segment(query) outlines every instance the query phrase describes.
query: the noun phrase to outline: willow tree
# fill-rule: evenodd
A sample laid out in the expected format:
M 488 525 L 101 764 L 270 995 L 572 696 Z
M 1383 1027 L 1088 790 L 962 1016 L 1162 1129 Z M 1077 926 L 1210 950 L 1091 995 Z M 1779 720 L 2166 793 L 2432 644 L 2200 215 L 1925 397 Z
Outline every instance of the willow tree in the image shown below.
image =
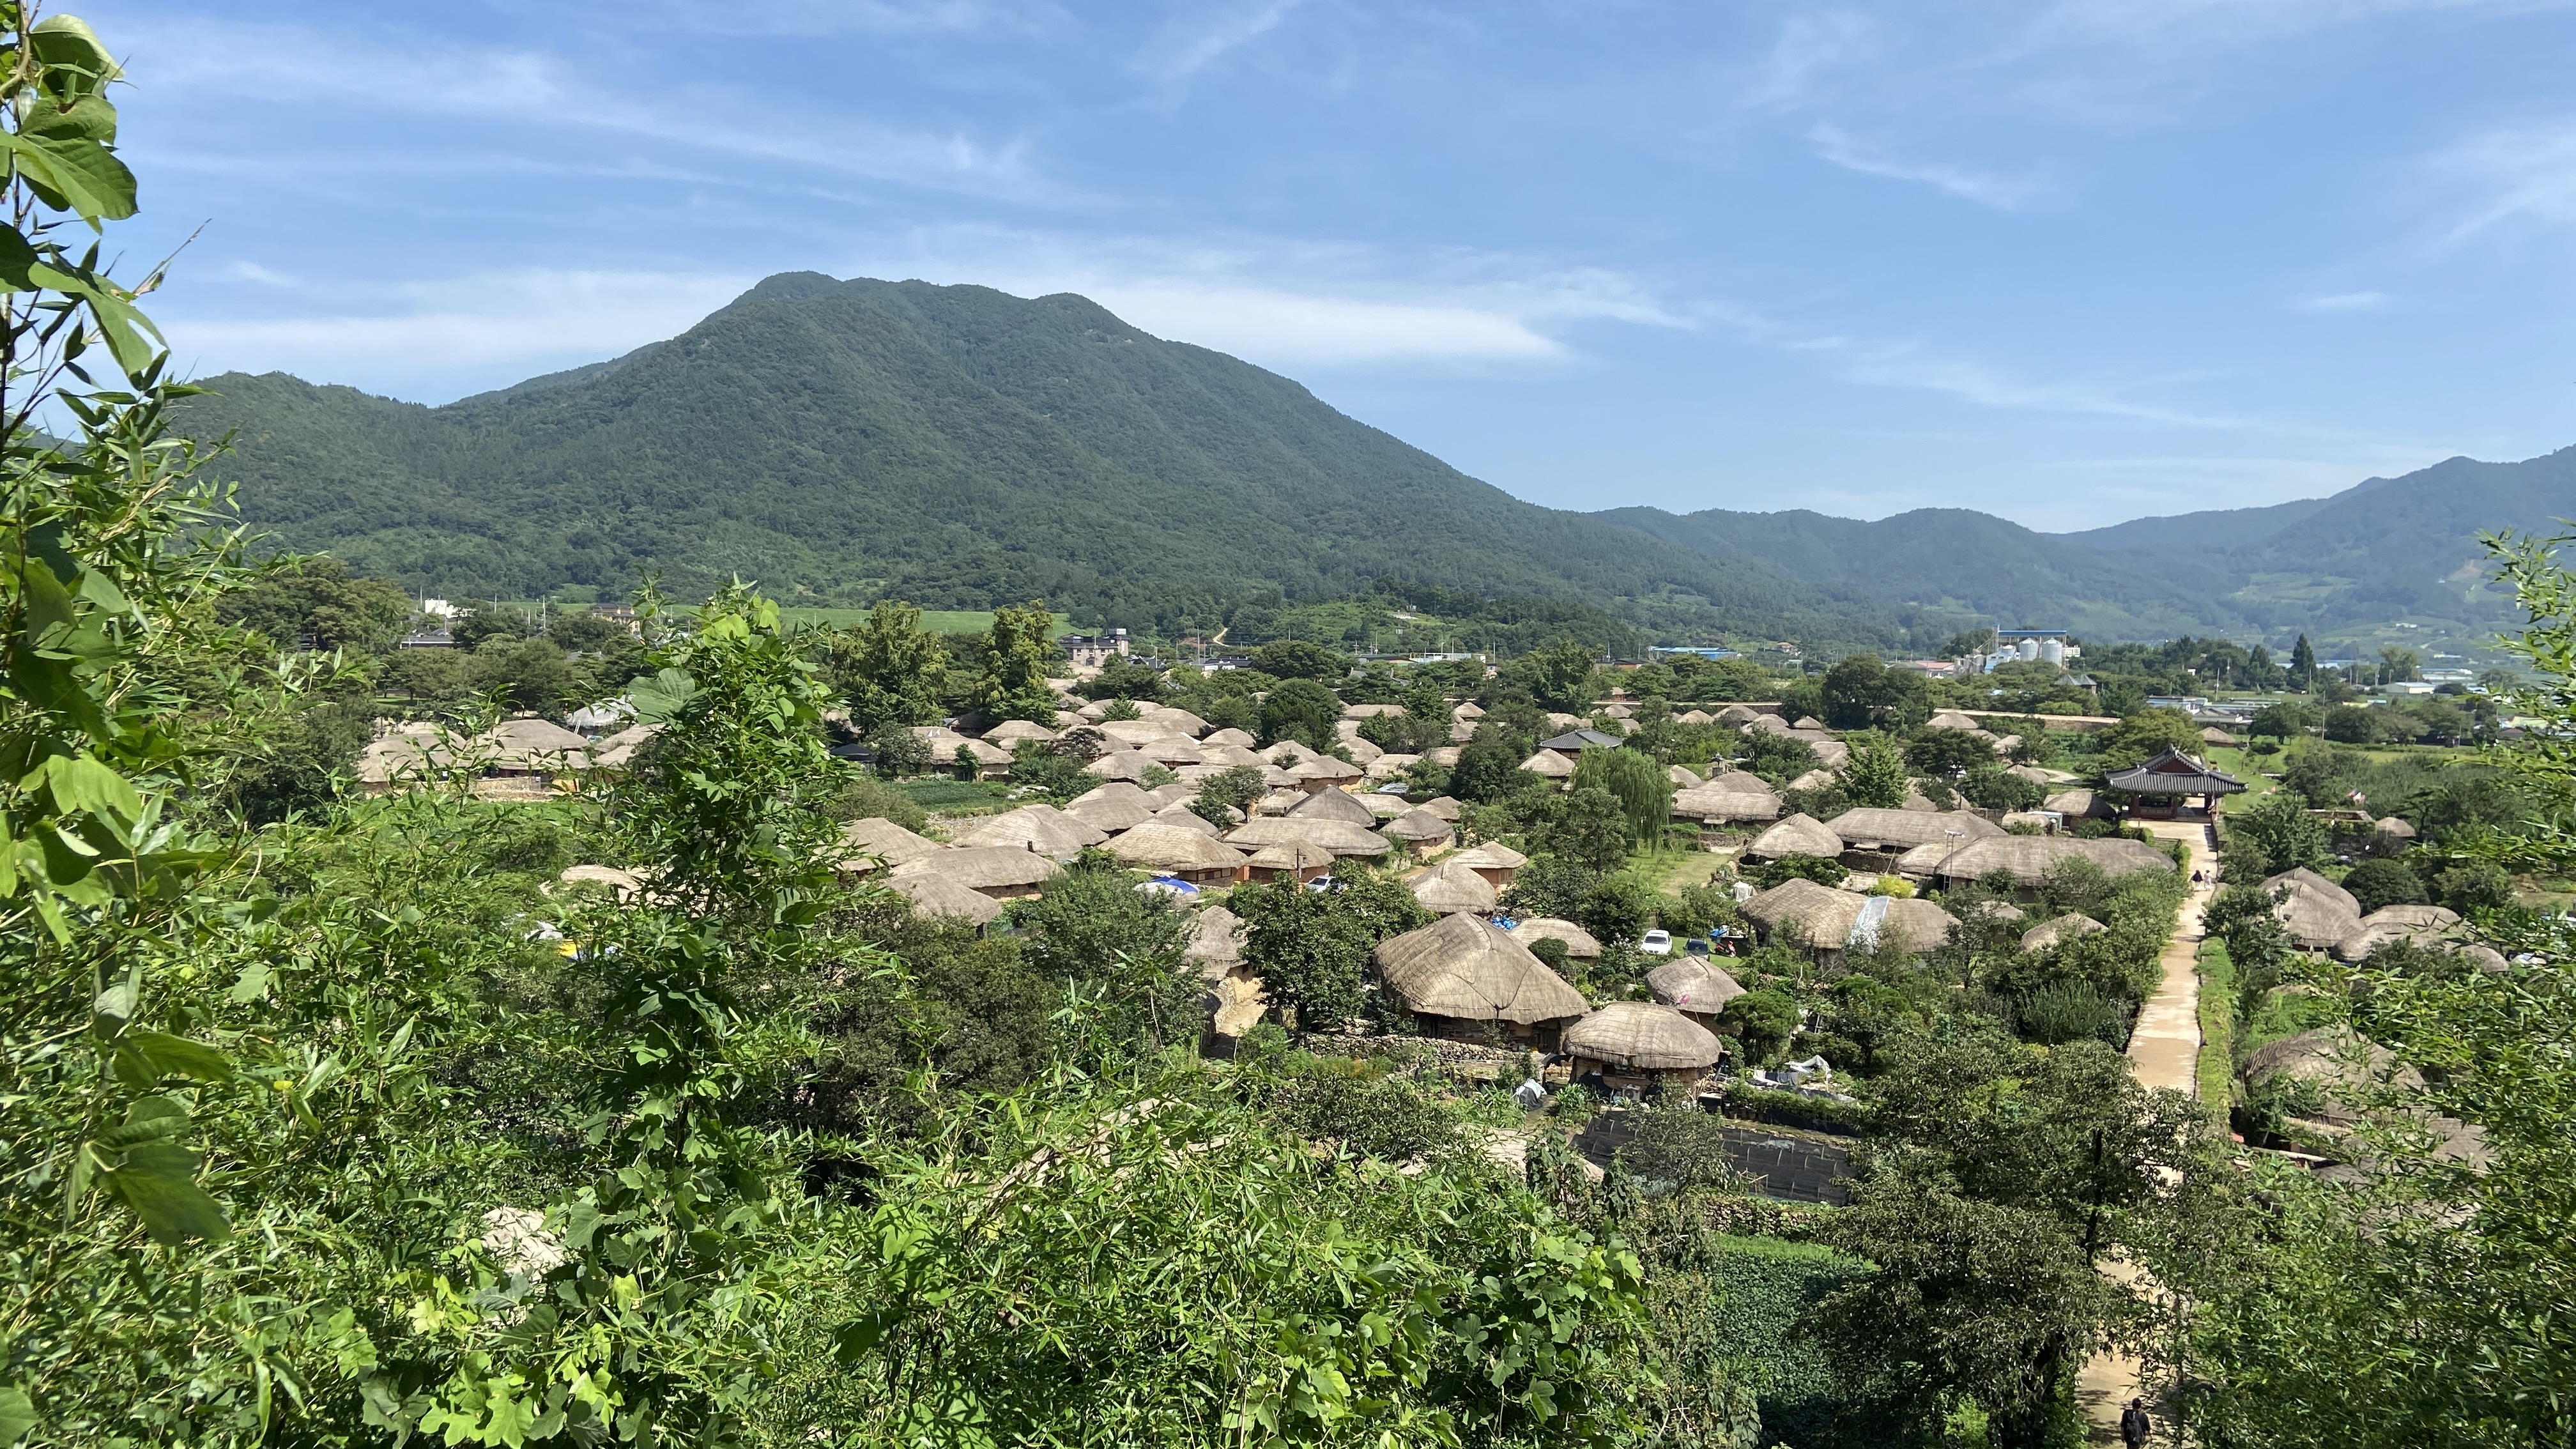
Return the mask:
M 1673 786 L 1668 774 L 1651 756 L 1634 749 L 1585 749 L 1578 757 L 1570 785 L 1572 790 L 1599 789 L 1617 798 L 1633 845 L 1650 850 L 1659 845 L 1668 817 Z

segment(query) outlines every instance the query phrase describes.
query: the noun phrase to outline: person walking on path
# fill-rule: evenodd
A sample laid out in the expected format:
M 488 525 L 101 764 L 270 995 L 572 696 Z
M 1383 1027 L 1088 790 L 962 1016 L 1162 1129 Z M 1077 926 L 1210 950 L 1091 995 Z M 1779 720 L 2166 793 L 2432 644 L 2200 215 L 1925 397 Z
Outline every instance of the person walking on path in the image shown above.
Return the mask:
M 2122 1440 L 2127 1449 L 2143 1449 L 2151 1433 L 2151 1423 L 2141 1398 L 2133 1398 L 2121 1414 L 2119 1427 Z

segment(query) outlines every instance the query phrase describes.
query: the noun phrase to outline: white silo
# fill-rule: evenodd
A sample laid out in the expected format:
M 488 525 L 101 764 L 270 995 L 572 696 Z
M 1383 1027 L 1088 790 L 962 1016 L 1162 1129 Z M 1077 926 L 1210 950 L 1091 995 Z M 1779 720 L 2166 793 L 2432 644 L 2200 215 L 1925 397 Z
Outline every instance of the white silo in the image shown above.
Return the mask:
M 2020 659 L 2026 662 L 2039 659 L 2040 648 L 2039 641 L 2032 639 L 2025 639 L 2019 642 L 2018 650 Z
M 2043 662 L 2055 666 L 2063 666 L 2065 659 L 2065 645 L 2063 640 L 2053 638 L 2042 641 L 2039 646 L 2040 658 Z

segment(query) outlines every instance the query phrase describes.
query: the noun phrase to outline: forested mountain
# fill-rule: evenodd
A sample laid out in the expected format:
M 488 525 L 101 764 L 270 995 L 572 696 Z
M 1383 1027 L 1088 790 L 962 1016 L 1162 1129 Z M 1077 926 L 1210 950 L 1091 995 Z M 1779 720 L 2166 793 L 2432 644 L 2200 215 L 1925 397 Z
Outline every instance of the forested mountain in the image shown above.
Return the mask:
M 2576 449 L 2505 465 L 2459 459 L 2313 501 L 2155 518 L 2054 537 L 1972 510 L 1928 509 L 1866 523 L 1807 512 L 1558 511 L 1524 503 L 1324 404 L 1297 383 L 1219 353 L 1143 334 L 1087 299 L 793 273 L 770 278 L 676 339 L 433 409 L 276 374 L 216 376 L 181 415 L 196 436 L 238 435 L 219 472 L 239 482 L 243 516 L 288 548 L 324 549 L 419 592 L 524 597 L 582 584 L 619 592 L 656 571 L 682 596 L 740 574 L 794 602 L 856 605 L 899 596 L 933 607 L 978 607 L 1041 594 L 1083 615 L 1175 632 L 1214 629 L 1246 610 L 1346 593 L 1386 576 L 1489 596 L 1566 599 L 1611 609 L 1669 639 L 1778 635 L 1833 646 L 1924 649 L 1970 622 L 2065 625 L 2093 638 L 2330 635 L 2405 619 L 2476 633 L 2503 615 L 2479 578 L 2477 531 L 2576 515 Z
M 1681 515 L 1641 507 L 1595 515 L 1717 558 L 1760 560 L 1787 574 L 1852 599 L 1976 613 L 2001 623 L 2066 626 L 2095 638 L 2154 638 L 2192 632 L 2265 637 L 2282 644 L 2300 631 L 2326 637 L 2400 621 L 2475 633 L 2511 618 L 2510 602 L 2485 586 L 2479 533 L 2496 529 L 2553 530 L 2557 519 L 2576 515 L 2576 447 L 2520 462 L 2494 464 L 2458 457 L 2397 478 L 2373 478 L 2326 499 L 2149 518 L 2078 533 L 2047 536 L 1971 510 L 1922 510 L 1866 523 L 1797 511 L 1762 515 L 1713 510 Z
M 1591 517 L 1526 504 L 1324 404 L 1296 383 L 1219 353 L 1151 337 L 1077 295 L 1021 300 L 983 287 L 835 280 L 807 272 L 772 277 L 682 335 L 623 357 L 431 409 L 274 374 L 214 376 L 184 422 L 199 437 L 237 431 L 236 451 L 218 469 L 239 482 L 243 516 L 290 548 L 323 549 L 420 591 L 523 597 L 577 583 L 620 589 L 656 569 L 683 596 L 738 573 L 798 603 L 864 604 L 886 595 L 954 608 L 1043 595 L 1086 615 L 1212 629 L 1248 599 L 1342 594 L 1389 574 L 1483 594 L 1578 597 L 1685 634 L 1736 631 L 1875 643 L 1899 641 L 1890 610 L 1841 600 L 1753 563 L 1646 540 Z

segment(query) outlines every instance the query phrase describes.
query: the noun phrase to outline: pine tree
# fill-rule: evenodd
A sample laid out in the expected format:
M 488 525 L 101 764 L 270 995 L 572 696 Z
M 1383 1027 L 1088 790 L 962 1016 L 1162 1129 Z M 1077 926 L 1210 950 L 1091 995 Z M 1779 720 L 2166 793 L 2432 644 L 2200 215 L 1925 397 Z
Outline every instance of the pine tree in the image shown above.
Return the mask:
M 2317 659 L 2307 636 L 2302 634 L 2297 637 L 2292 656 L 2290 670 L 2291 681 L 2295 687 L 2305 690 L 2313 687 L 2318 674 Z

